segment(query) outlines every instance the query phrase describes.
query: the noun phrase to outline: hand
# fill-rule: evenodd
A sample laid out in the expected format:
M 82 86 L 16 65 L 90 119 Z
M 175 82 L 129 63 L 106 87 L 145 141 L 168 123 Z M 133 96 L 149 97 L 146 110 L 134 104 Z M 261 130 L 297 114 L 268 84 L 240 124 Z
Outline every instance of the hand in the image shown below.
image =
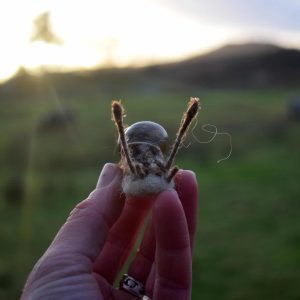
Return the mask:
M 153 207 L 151 219 L 146 229 L 139 249 L 130 265 L 127 273 L 146 286 L 146 295 L 154 299 L 191 299 L 191 270 L 192 252 L 196 227 L 197 195 L 197 186 L 194 174 L 189 171 L 180 171 L 175 178 L 176 191 L 165 191 L 151 198 L 129 198 L 125 200 L 121 192 L 121 171 L 115 164 L 106 164 L 100 176 L 96 189 L 90 194 L 88 198 L 76 206 L 48 249 L 34 267 L 26 283 L 21 299 L 90 299 L 138 299 L 134 296 L 114 287 L 113 284 L 134 245 L 139 230 L 149 210 Z

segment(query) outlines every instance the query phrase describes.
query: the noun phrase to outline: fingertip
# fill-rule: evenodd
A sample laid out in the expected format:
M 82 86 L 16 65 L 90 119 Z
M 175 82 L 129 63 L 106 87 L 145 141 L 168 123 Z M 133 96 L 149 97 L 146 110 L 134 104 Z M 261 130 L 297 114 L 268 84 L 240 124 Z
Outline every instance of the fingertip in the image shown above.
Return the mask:
M 179 170 L 175 177 L 175 182 L 176 186 L 179 185 L 187 185 L 197 187 L 198 185 L 196 174 L 191 170 L 186 170 L 180 169 L 182 170 Z
M 191 200 L 197 201 L 198 195 L 198 184 L 197 180 L 196 175 L 193 171 L 187 170 L 180 170 L 176 176 L 174 180 L 175 182 L 175 188 L 177 192 L 180 199 L 182 200 L 182 196 L 183 197 L 193 198 Z
M 120 182 L 122 177 L 122 171 L 118 165 L 113 163 L 106 163 L 103 168 L 100 174 L 96 187 L 97 189 L 102 188 L 108 186 L 112 184 L 115 184 Z

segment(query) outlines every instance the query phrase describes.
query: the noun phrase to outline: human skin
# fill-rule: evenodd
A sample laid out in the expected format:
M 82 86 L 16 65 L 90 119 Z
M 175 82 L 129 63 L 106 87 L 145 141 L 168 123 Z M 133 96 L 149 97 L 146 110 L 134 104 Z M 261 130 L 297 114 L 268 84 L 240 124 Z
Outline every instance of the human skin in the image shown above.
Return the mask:
M 113 286 L 121 269 L 133 247 L 140 228 L 151 210 L 151 217 L 138 250 L 130 265 L 127 273 L 146 286 L 146 295 L 154 299 L 190 299 L 192 283 L 192 256 L 197 220 L 197 182 L 193 172 L 181 170 L 175 177 L 175 191 L 166 191 L 151 197 L 138 197 L 125 199 L 121 191 L 122 172 L 116 164 L 106 164 L 102 171 L 96 188 L 87 198 L 75 207 L 47 250 L 35 265 L 28 278 L 21 297 L 22 300 L 45 299 L 70 299 L 74 300 L 95 299 L 139 299 L 134 296 Z

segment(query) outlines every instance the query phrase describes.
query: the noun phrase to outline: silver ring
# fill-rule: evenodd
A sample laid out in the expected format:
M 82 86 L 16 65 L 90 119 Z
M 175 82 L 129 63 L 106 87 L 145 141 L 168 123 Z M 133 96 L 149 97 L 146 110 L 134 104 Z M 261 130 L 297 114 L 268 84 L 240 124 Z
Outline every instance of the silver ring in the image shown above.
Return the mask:
M 143 284 L 132 277 L 126 274 L 124 274 L 122 280 L 121 279 L 119 288 L 133 295 L 143 299 L 147 299 L 148 298 L 143 298 L 145 295 L 145 288 Z

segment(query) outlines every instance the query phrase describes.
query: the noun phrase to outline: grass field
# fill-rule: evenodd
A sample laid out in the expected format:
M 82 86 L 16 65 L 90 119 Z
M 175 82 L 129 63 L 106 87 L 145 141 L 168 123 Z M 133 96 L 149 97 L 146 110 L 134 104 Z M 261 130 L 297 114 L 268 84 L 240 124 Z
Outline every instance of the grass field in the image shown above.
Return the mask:
M 0 299 L 17 299 L 26 278 L 34 263 L 45 250 L 75 204 L 86 197 L 93 188 L 103 164 L 108 161 L 118 162 L 118 154 L 115 146 L 116 136 L 115 129 L 110 119 L 110 100 L 115 97 L 122 97 L 127 113 L 126 122 L 130 124 L 140 120 L 151 120 L 163 124 L 173 139 L 183 111 L 190 96 L 199 96 L 202 100 L 202 107 L 194 133 L 199 140 L 207 141 L 212 136 L 201 131 L 201 125 L 207 123 L 216 125 L 220 131 L 228 132 L 232 135 L 233 151 L 229 159 L 218 164 L 218 160 L 228 155 L 230 146 L 228 136 L 218 136 L 211 144 L 198 144 L 190 134 L 185 144 L 190 145 L 181 149 L 176 162 L 182 168 L 195 170 L 200 184 L 199 209 L 199 224 L 194 262 L 193 299 L 300 299 L 300 223 L 299 219 L 300 203 L 300 123 L 288 119 L 287 112 L 287 101 L 289 96 L 297 91 L 280 89 L 268 90 L 216 90 L 188 89 L 173 93 L 169 90 L 134 92 L 130 89 L 115 93 L 94 88 L 89 94 L 55 93 L 55 88 L 34 97 L 21 97 L 7 101 L 1 100 L 0 121 L 0 273 Z M 72 116 L 67 124 L 54 124 L 48 121 L 49 111 L 59 111 L 67 106 Z

